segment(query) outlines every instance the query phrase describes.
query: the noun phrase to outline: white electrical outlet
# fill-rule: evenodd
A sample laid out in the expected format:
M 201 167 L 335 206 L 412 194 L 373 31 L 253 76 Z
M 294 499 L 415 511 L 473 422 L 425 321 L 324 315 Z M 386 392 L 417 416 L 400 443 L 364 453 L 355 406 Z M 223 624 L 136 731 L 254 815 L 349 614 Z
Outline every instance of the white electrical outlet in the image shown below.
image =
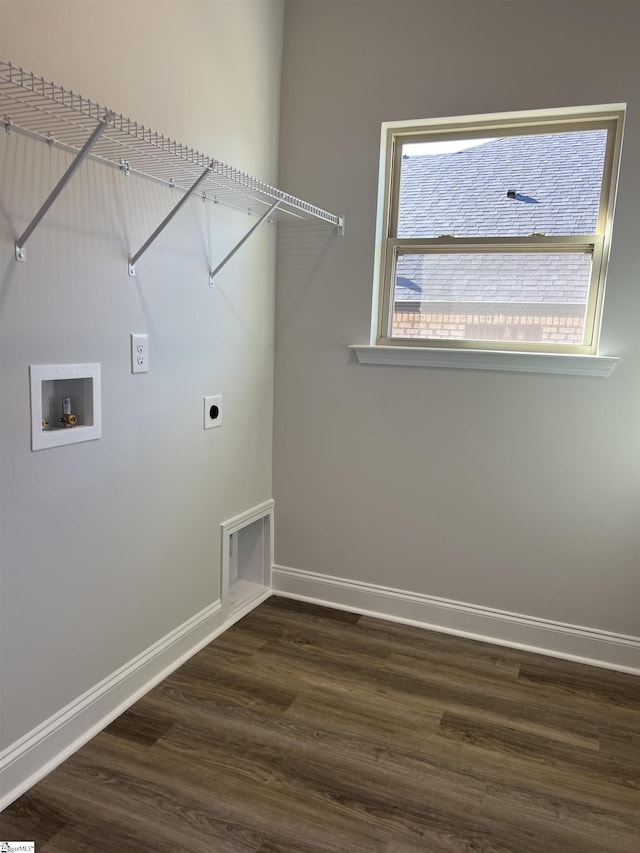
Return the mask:
M 149 361 L 148 338 L 148 334 L 131 334 L 131 373 L 143 373 L 149 371 Z
M 222 395 L 204 397 L 204 430 L 221 426 L 222 424 Z

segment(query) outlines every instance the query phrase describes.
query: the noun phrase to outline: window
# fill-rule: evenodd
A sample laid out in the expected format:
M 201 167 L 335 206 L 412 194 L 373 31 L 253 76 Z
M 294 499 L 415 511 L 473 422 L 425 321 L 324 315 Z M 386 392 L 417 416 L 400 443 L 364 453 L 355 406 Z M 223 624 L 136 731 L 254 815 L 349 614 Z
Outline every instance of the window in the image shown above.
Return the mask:
M 617 106 L 504 114 L 417 122 L 396 122 L 383 125 L 375 316 L 377 345 L 585 354 L 596 354 L 609 249 L 624 108 Z

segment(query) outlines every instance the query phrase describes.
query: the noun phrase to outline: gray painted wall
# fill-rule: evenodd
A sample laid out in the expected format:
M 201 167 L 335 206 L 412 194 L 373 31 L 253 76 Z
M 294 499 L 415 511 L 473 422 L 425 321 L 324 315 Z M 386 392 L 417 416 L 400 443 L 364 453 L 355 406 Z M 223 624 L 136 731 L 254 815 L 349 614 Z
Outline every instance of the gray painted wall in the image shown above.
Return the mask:
M 92 163 L 85 164 L 29 242 L 27 264 L 13 261 L 13 240 L 24 229 L 70 160 L 66 154 L 4 130 L 0 135 L 0 261 L 2 577 L 2 719 L 0 748 L 7 746 L 220 597 L 220 522 L 271 497 L 274 263 L 274 228 L 266 226 L 220 274 L 215 290 L 208 287 L 208 271 L 248 228 L 247 216 L 192 200 L 138 264 L 136 280 L 128 277 L 126 263 L 177 200 L 170 190 Z M 0 2 L 0 56 L 268 181 L 276 180 L 283 3 L 275 2 Z M 100 440 L 37 452 L 30 451 L 28 364 L 96 361 L 102 365 L 103 436 Z M 151 373 L 135 376 L 130 374 L 129 333 L 149 333 Z M 203 432 L 203 395 L 224 394 L 224 427 Z
M 640 58 L 637 51 L 640 11 L 638 2 L 463 0 L 456 2 L 290 2 L 286 8 L 281 116 L 280 181 L 287 189 L 347 215 L 347 236 L 326 249 L 321 239 L 281 251 L 276 306 L 276 365 L 274 459 L 276 564 L 623 634 L 640 635 L 639 493 L 640 489 L 640 355 L 638 349 L 640 301 L 637 248 L 640 213 Z M 380 129 L 381 121 L 607 103 L 628 102 L 628 118 L 600 352 L 623 357 L 609 379 L 357 365 L 347 346 L 369 341 Z
M 638 532 L 640 412 L 639 296 L 636 250 L 640 200 L 640 120 L 636 39 L 640 6 L 630 2 L 327 2 L 288 3 L 285 36 L 280 186 L 349 217 L 345 240 L 333 240 L 326 229 L 284 230 L 280 245 L 277 323 L 274 465 L 277 516 L 276 561 L 280 564 L 623 633 L 640 635 Z M 65 155 L 15 135 L 0 134 L 0 254 L 2 657 L 2 749 L 219 597 L 219 522 L 267 499 L 271 492 L 274 233 L 263 229 L 224 272 L 215 291 L 207 288 L 206 271 L 247 227 L 243 217 L 194 202 L 140 262 L 136 281 L 126 275 L 126 257 L 141 244 L 174 202 L 170 191 L 88 163 L 30 241 L 27 265 L 13 261 L 13 243 L 68 162 Z M 601 350 L 624 359 L 609 380 L 357 366 L 346 346 L 368 341 L 380 121 L 627 100 L 629 113 Z M 269 181 L 276 175 L 282 6 L 281 2 L 90 2 L 0 0 L 0 55 Z M 103 439 L 33 454 L 29 440 L 28 364 L 90 361 L 102 363 Z M 151 373 L 138 377 L 129 373 L 129 335 L 131 331 L 149 332 Z M 225 394 L 225 427 L 205 433 L 201 427 L 202 396 Z

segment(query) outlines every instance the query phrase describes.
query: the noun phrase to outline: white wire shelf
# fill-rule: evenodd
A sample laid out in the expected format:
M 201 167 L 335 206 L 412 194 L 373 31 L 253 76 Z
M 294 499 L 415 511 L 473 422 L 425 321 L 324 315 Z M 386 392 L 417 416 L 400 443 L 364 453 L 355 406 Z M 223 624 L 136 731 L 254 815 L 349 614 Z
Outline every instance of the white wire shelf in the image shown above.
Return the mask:
M 296 217 L 323 221 L 336 227 L 338 235 L 344 231 L 344 218 L 303 200 L 125 117 L 81 95 L 36 75 L 6 61 L 0 60 L 0 120 L 7 132 L 17 131 L 57 146 L 118 168 L 125 174 L 139 174 L 189 193 L 195 192 L 207 200 L 241 210 L 253 216 L 277 219 Z M 91 142 L 87 151 L 82 153 L 92 136 L 97 136 Z M 95 133 L 101 125 L 101 132 Z

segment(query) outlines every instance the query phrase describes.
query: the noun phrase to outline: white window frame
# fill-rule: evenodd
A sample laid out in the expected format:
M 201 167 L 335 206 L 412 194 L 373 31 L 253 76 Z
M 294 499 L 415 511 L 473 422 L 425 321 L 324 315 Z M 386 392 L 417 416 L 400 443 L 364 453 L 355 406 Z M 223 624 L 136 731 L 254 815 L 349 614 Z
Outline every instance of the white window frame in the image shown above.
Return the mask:
M 624 103 L 588 107 L 527 111 L 412 121 L 389 122 L 382 124 L 371 346 L 456 351 L 546 353 L 568 355 L 597 355 L 611 236 L 625 109 Z M 397 225 L 402 143 L 475 138 L 563 131 L 591 130 L 608 129 L 600 205 L 595 233 L 575 236 L 473 237 L 397 238 Z M 400 253 L 416 253 L 557 252 L 585 251 L 592 254 L 592 272 L 586 311 L 583 345 L 472 340 L 442 340 L 391 337 L 391 325 L 393 316 L 396 260 Z

